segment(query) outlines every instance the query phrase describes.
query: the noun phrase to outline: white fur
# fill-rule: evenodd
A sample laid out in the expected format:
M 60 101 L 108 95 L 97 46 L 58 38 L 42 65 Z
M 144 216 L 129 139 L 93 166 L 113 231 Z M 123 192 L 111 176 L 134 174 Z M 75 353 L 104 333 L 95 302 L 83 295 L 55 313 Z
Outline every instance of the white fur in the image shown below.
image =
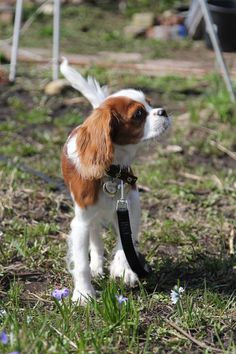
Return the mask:
M 68 62 L 66 58 L 63 58 L 62 65 L 61 63 L 60 68 L 61 72 L 64 76 L 71 84 L 74 88 L 82 93 L 88 100 L 91 104 L 92 104 L 93 108 L 97 108 L 104 100 L 108 95 L 108 90 L 106 86 L 102 87 L 100 85 L 94 78 L 90 77 L 88 77 L 86 81 L 81 74 L 74 69 L 70 66 L 69 67 Z
M 125 283 L 133 286 L 138 280 L 137 275 L 130 269 L 121 245 L 116 213 L 116 202 L 119 197 L 119 193 L 114 197 L 109 197 L 100 190 L 97 204 L 82 210 L 75 202 L 75 216 L 71 224 L 71 231 L 68 242 L 69 249 L 68 256 L 68 264 L 74 280 L 74 290 L 72 300 L 78 301 L 83 304 L 91 297 L 96 295 L 91 283 L 91 276 L 98 276 L 103 274 L 103 254 L 104 250 L 101 235 L 101 223 L 112 223 L 117 234 L 117 241 L 112 262 L 110 266 L 110 275 L 112 278 L 123 277 Z M 148 112 L 144 129 L 144 135 L 141 142 L 137 144 L 130 144 L 123 146 L 115 144 L 114 160 L 113 163 L 125 166 L 130 165 L 134 159 L 138 149 L 143 141 L 159 137 L 169 126 L 171 122 L 170 118 L 162 117 L 157 114 L 160 108 L 153 109 L 146 101 L 143 92 L 132 89 L 125 89 L 117 92 L 111 96 L 115 97 L 122 96 L 128 97 L 143 104 Z M 93 107 L 99 106 L 109 96 L 101 89 L 99 84 L 93 79 L 87 81 L 64 61 L 61 66 L 61 71 L 71 83 L 73 87 L 79 90 L 91 103 Z M 133 240 L 135 245 L 138 243 L 139 226 L 141 214 L 138 191 L 130 189 L 126 196 L 128 203 Z M 76 152 L 76 138 L 73 136 L 68 138 L 67 145 L 67 152 L 69 157 L 81 174 L 82 174 L 79 158 Z M 89 266 L 88 250 L 90 250 L 90 264 Z
M 67 153 L 70 159 L 76 167 L 79 172 L 80 169 L 80 162 L 79 157 L 77 152 L 76 141 L 76 135 L 73 136 L 68 138 L 67 143 Z

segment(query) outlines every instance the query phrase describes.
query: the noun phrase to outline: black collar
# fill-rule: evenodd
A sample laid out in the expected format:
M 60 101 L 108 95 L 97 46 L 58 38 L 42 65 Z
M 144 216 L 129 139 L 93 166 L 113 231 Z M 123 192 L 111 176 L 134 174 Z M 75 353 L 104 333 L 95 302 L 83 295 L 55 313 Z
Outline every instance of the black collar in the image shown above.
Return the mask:
M 132 171 L 130 167 L 122 167 L 119 165 L 114 165 L 112 164 L 106 171 L 106 175 L 111 177 L 113 178 L 117 178 L 122 180 L 126 183 L 133 185 L 136 183 L 137 179 L 137 177 L 133 175 Z

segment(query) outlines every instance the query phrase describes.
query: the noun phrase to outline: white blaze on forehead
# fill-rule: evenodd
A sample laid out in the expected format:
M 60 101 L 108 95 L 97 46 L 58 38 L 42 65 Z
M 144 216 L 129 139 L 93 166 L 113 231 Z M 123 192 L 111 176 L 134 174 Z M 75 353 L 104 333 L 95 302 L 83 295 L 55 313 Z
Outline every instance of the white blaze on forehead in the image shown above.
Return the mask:
M 141 91 L 133 89 L 124 89 L 115 93 L 108 97 L 121 97 L 119 96 L 127 97 L 135 101 L 142 103 L 147 111 L 148 112 L 152 109 L 146 100 L 144 93 Z

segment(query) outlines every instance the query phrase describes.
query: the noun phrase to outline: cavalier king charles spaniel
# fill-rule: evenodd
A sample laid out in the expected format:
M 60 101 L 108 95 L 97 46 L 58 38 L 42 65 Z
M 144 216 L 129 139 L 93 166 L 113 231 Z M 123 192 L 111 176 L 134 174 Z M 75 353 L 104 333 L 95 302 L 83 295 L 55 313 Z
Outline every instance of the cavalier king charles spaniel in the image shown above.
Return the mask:
M 120 197 L 121 180 L 118 175 L 111 177 L 108 172 L 111 168 L 119 166 L 120 172 L 132 178 L 131 165 L 139 148 L 145 141 L 158 138 L 167 130 L 171 123 L 171 119 L 163 108 L 152 108 L 142 91 L 131 89 L 124 89 L 110 95 L 106 87 L 101 87 L 97 81 L 90 77 L 86 80 L 79 73 L 69 66 L 67 60 L 63 59 L 61 66 L 61 72 L 74 88 L 81 92 L 93 106 L 93 111 L 83 123 L 75 128 L 69 136 L 64 146 L 62 156 L 62 170 L 65 182 L 68 187 L 74 203 L 74 209 L 75 215 L 71 223 L 71 230 L 68 240 L 68 267 L 73 277 L 74 282 L 73 301 L 79 301 L 83 306 L 91 297 L 95 297 L 95 291 L 91 283 L 91 277 L 101 276 L 103 272 L 104 250 L 101 234 L 102 224 L 111 223 L 116 231 L 117 239 L 112 261 L 110 267 L 110 274 L 112 278 L 122 277 L 125 283 L 132 286 L 138 281 L 138 277 L 131 269 L 126 259 L 121 243 L 116 212 L 117 201 Z M 139 227 L 141 215 L 138 189 L 136 185 L 128 183 L 129 177 L 125 181 L 125 198 L 128 202 L 128 207 L 133 241 L 137 248 Z

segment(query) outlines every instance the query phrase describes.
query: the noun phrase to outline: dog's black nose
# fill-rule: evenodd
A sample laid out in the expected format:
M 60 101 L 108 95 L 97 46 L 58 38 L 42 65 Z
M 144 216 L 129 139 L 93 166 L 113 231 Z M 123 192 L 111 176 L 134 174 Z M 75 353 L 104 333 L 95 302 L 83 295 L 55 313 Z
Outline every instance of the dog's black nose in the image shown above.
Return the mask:
M 167 117 L 168 117 L 166 110 L 165 110 L 161 108 L 162 109 L 158 109 L 157 114 L 158 116 Z

